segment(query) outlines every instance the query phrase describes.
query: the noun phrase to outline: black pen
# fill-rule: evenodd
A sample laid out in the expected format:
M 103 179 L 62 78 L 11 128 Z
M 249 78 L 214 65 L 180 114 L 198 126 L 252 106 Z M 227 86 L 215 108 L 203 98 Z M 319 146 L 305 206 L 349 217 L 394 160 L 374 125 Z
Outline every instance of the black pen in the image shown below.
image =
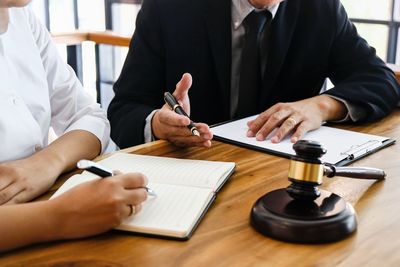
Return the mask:
M 113 171 L 95 162 L 88 160 L 83 159 L 85 160 L 81 160 L 77 163 L 77 167 L 80 169 L 86 170 L 101 177 L 105 177 L 114 176 L 114 175 Z M 157 196 L 155 192 L 151 189 L 147 187 L 143 188 L 147 191 L 148 195 L 156 197 Z
M 189 118 L 189 117 L 182 107 L 180 106 L 175 98 L 171 93 L 167 92 L 165 92 L 164 95 L 164 99 L 171 109 L 178 114 L 185 116 Z M 191 132 L 192 134 L 196 136 L 200 136 L 200 134 L 196 127 L 192 121 L 190 121 L 190 124 L 186 126 Z

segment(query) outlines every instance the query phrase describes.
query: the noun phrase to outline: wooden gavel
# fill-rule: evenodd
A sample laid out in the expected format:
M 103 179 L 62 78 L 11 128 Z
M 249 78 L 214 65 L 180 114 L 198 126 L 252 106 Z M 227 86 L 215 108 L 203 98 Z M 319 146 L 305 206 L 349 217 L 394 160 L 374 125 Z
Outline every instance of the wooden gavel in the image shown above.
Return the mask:
M 292 183 L 286 190 L 291 197 L 298 200 L 313 200 L 320 196 L 320 192 L 317 187 L 323 183 L 323 176 L 330 178 L 337 176 L 361 179 L 369 179 L 380 180 L 385 179 L 386 175 L 384 171 L 376 168 L 360 167 L 338 167 L 331 165 L 323 164 L 320 159 L 326 152 L 326 150 L 319 142 L 305 140 L 300 140 L 293 145 L 296 155 L 291 158 L 288 178 Z
M 252 207 L 250 218 L 251 225 L 258 231 L 264 235 L 284 241 L 300 243 L 324 243 L 340 240 L 355 232 L 357 225 L 356 215 L 353 207 L 337 194 L 324 190 L 319 190 L 318 186 L 322 184 L 324 175 L 329 178 L 336 176 L 350 177 L 361 179 L 372 179 L 383 180 L 386 175 L 383 170 L 371 168 L 353 167 L 338 167 L 322 163 L 320 159 L 326 152 L 320 143 L 312 141 L 301 140 L 292 145 L 297 154 L 291 158 L 288 179 L 292 182 L 290 186 L 272 191 L 259 198 Z

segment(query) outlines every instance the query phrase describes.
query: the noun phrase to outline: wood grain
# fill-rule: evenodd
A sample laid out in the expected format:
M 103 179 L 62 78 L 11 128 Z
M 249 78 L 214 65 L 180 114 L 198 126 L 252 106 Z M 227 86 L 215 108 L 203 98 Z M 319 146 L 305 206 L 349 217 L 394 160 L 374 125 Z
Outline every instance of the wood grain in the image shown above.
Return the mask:
M 214 141 L 212 148 L 178 148 L 162 141 L 158 141 L 124 150 L 131 153 L 183 158 L 228 161 L 235 161 L 237 166 L 236 172 L 220 192 L 215 203 L 208 212 L 191 239 L 185 242 L 143 237 L 122 232 L 112 231 L 92 238 L 70 241 L 63 241 L 31 246 L 0 255 L 0 266 L 160 266 L 300 266 L 398 266 L 400 262 L 400 214 L 399 210 L 400 196 L 400 146 L 396 144 L 357 162 L 354 166 L 367 166 L 385 169 L 388 175 L 386 181 L 361 186 L 358 181 L 342 178 L 339 188 L 327 183 L 328 188 L 344 189 L 355 192 L 363 190 L 355 206 L 359 221 L 358 231 L 350 237 L 337 243 L 318 245 L 308 245 L 284 243 L 263 236 L 249 226 L 249 213 L 254 202 L 265 193 L 288 185 L 287 177 L 289 160 L 266 154 Z M 340 127 L 367 133 L 383 135 L 396 139 L 400 137 L 400 111 L 396 110 L 392 115 L 381 121 L 361 126 L 340 126 Z M 60 178 L 54 189 L 67 177 Z

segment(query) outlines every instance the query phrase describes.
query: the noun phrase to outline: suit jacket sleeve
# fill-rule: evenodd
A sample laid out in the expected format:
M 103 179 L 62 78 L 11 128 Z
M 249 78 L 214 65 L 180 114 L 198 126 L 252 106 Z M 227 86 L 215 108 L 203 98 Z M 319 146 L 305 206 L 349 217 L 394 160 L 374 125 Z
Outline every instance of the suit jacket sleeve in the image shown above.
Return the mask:
M 389 69 L 383 61 L 376 56 L 375 49 L 369 46 L 366 41 L 359 36 L 355 27 L 349 20 L 343 7 L 338 0 L 328 2 L 332 4 L 333 16 L 336 21 L 336 33 L 332 45 L 329 66 L 329 77 L 335 86 L 333 89 L 327 91 L 326 94 L 335 96 L 361 108 L 365 111 L 363 116 L 358 120 L 361 122 L 379 119 L 389 114 L 399 101 L 400 89 L 393 72 Z
M 118 146 L 122 148 L 144 143 L 144 129 L 146 117 L 155 109 L 160 108 L 163 104 L 163 93 L 165 89 L 164 45 L 161 38 L 160 17 L 157 11 L 156 5 L 156 1 L 150 0 L 145 0 L 136 20 L 136 29 L 131 42 L 129 51 L 123 68 L 120 76 L 114 86 L 115 96 L 108 109 L 108 115 L 111 125 L 111 136 Z

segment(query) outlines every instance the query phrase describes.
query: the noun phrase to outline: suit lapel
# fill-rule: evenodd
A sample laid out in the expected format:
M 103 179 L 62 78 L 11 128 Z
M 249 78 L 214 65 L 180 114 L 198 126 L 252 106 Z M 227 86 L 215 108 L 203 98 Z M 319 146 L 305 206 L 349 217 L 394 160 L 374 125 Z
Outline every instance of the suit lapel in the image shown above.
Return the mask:
M 209 41 L 216 70 L 221 90 L 221 94 L 223 98 L 223 109 L 227 116 L 229 115 L 230 105 L 230 86 L 231 64 L 231 0 L 207 0 L 207 6 L 205 12 L 205 18 L 208 30 L 207 30 L 209 37 Z
M 264 110 L 268 99 L 268 95 L 271 93 L 271 89 L 275 82 L 279 74 L 287 54 L 296 24 L 298 13 L 298 5 L 300 1 L 286 1 L 281 3 L 278 11 L 271 25 L 270 43 L 265 72 L 263 78 L 263 89 L 261 93 L 260 104 L 261 109 Z

